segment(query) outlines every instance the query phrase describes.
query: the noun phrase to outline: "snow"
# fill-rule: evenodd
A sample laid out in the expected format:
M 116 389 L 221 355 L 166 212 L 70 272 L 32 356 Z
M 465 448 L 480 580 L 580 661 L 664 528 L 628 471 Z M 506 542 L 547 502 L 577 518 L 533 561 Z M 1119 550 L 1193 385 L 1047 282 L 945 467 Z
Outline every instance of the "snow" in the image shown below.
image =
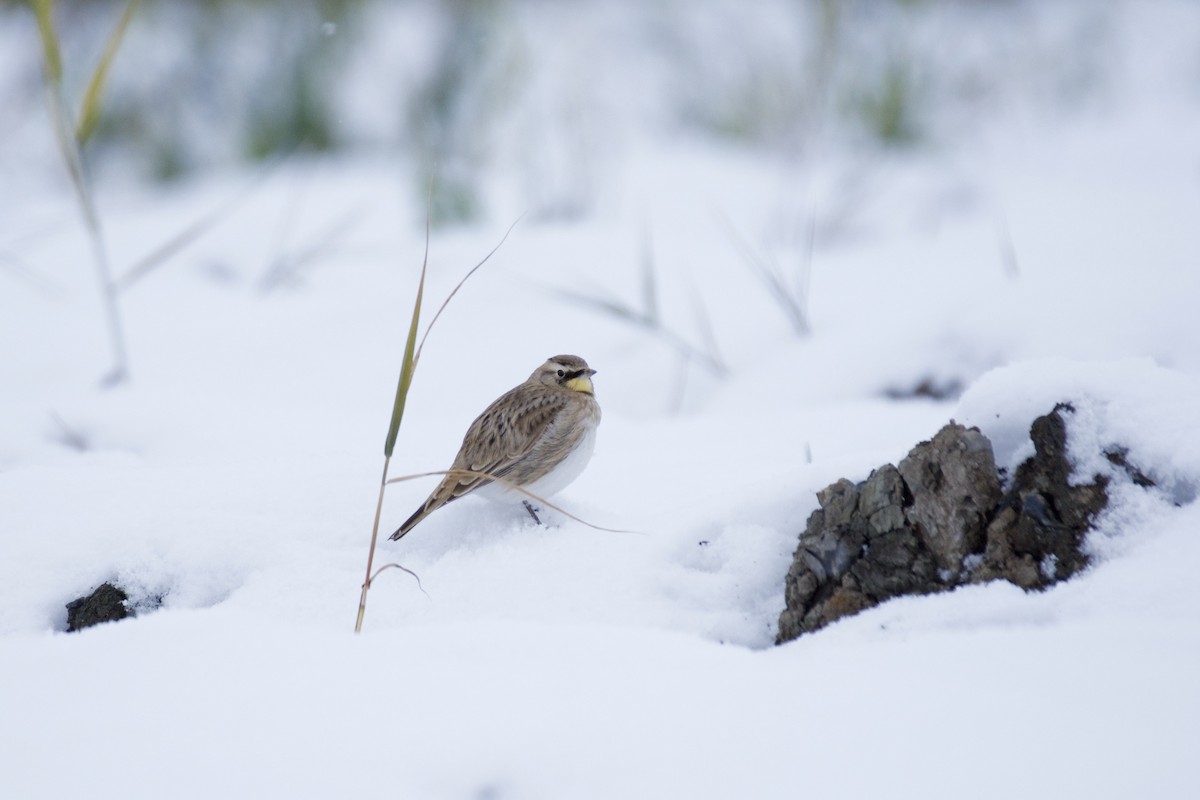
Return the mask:
M 207 174 L 174 189 L 102 183 L 99 200 L 118 273 L 207 211 L 240 196 L 231 216 L 121 296 L 134 378 L 113 389 L 96 388 L 108 356 L 87 245 L 67 185 L 6 164 L 29 196 L 0 195 L 0 521 L 0 797 L 326 797 L 365 793 L 418 798 L 522 798 L 887 796 L 1184 797 L 1200 793 L 1194 755 L 1200 743 L 1200 536 L 1200 328 L 1196 222 L 1200 217 L 1199 107 L 1194 84 L 1156 82 L 1197 18 L 1194 6 L 1169 2 L 1125 29 L 1112 98 L 1073 117 L 1042 119 L 1014 100 L 986 134 L 904 155 L 826 147 L 821 160 L 791 160 L 612 120 L 623 132 L 588 173 L 591 209 L 577 218 L 528 217 L 455 298 L 427 342 L 392 462 L 392 475 L 447 468 L 470 420 L 553 353 L 577 353 L 589 361 L 604 414 L 591 464 L 555 501 L 602 531 L 553 513 L 537 528 L 521 508 L 466 499 L 438 511 L 397 544 L 383 539 L 428 494 L 436 477 L 389 487 L 376 563 L 402 562 L 422 583 L 392 569 L 373 585 L 361 635 L 353 631 L 395 382 L 424 243 L 421 200 L 402 190 L 408 165 L 375 153 L 293 162 L 260 179 L 248 171 Z M 1039 594 L 1000 583 L 889 603 L 781 647 L 772 646 L 792 549 L 822 487 L 897 460 L 952 419 L 982 429 L 1009 472 L 1032 452 L 1030 422 L 1065 401 L 1076 480 L 1110 476 L 1112 503 L 1087 541 L 1094 563 L 1082 575 Z M 425 318 L 523 210 L 520 173 L 490 175 L 488 219 L 433 233 Z M 649 246 L 664 326 L 727 365 L 723 376 L 684 360 L 667 339 L 563 299 L 563 289 L 638 305 Z M 810 336 L 801 337 L 730 238 L 729 227 L 792 278 L 806 269 Z M 67 635 L 64 604 L 109 579 L 122 584 L 143 612 L 136 618 Z M 888 399 L 928 378 L 966 387 L 958 400 Z M 1145 490 L 1098 453 L 1118 447 L 1156 486 Z M 807 269 L 803 232 L 818 232 Z M 618 102 L 619 84 L 602 85 L 605 102 Z

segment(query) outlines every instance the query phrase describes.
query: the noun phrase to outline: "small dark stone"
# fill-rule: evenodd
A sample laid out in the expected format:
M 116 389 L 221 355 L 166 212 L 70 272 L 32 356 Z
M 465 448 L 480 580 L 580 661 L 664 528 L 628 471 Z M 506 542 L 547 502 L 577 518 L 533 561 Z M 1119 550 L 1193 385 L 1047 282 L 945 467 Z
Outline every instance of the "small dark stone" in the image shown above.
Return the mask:
M 1126 448 L 1116 448 L 1105 453 L 1106 458 L 1112 463 L 1124 470 L 1134 483 L 1134 484 L 1143 488 L 1150 488 L 1156 486 L 1156 483 L 1127 461 L 1128 451 Z
M 110 583 L 104 583 L 88 596 L 78 598 L 66 604 L 67 614 L 67 631 L 77 631 L 100 623 L 119 620 L 132 614 L 127 606 L 128 596 L 123 590 Z
M 916 399 L 951 400 L 955 399 L 961 395 L 963 387 L 961 382 L 956 379 L 951 379 L 940 382 L 931 377 L 925 377 L 910 387 L 890 387 L 884 390 L 884 395 L 893 400 Z

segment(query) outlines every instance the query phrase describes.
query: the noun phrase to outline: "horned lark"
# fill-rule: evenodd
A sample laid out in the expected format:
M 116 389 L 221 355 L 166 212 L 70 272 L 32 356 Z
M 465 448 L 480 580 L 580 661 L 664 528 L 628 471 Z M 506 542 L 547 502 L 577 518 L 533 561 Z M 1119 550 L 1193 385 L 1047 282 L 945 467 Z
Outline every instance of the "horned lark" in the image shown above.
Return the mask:
M 528 379 L 493 402 L 470 426 L 450 471 L 424 503 L 390 536 L 393 541 L 402 537 L 433 511 L 473 491 L 494 499 L 516 495 L 508 485 L 475 475 L 454 474 L 456 469 L 488 474 L 544 498 L 561 490 L 581 474 L 591 456 L 601 412 L 594 395 L 592 376 L 596 372 L 579 356 L 561 355 L 548 359 Z M 525 507 L 538 522 L 535 510 L 526 502 Z

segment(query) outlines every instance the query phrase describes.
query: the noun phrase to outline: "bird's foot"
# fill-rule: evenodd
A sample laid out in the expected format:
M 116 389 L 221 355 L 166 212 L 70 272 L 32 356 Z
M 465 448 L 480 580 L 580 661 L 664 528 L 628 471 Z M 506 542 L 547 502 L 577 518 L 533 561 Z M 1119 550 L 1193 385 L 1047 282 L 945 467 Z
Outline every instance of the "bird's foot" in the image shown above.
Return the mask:
M 525 508 L 537 525 L 541 525 L 543 524 L 538 515 L 534 507 L 526 500 L 523 504 Z

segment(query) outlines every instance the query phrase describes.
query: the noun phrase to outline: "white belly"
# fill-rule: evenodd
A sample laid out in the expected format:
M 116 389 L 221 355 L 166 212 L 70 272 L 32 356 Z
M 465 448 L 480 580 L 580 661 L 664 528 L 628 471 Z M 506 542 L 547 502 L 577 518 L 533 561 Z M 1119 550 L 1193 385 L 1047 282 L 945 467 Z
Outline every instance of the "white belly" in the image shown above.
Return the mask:
M 596 437 L 596 427 L 591 425 L 577 447 L 549 473 L 523 488 L 535 495 L 548 499 L 572 483 L 585 469 L 593 454 Z M 524 495 L 498 483 L 491 483 L 478 490 L 473 494 L 495 501 L 512 502 L 518 499 L 528 499 Z

